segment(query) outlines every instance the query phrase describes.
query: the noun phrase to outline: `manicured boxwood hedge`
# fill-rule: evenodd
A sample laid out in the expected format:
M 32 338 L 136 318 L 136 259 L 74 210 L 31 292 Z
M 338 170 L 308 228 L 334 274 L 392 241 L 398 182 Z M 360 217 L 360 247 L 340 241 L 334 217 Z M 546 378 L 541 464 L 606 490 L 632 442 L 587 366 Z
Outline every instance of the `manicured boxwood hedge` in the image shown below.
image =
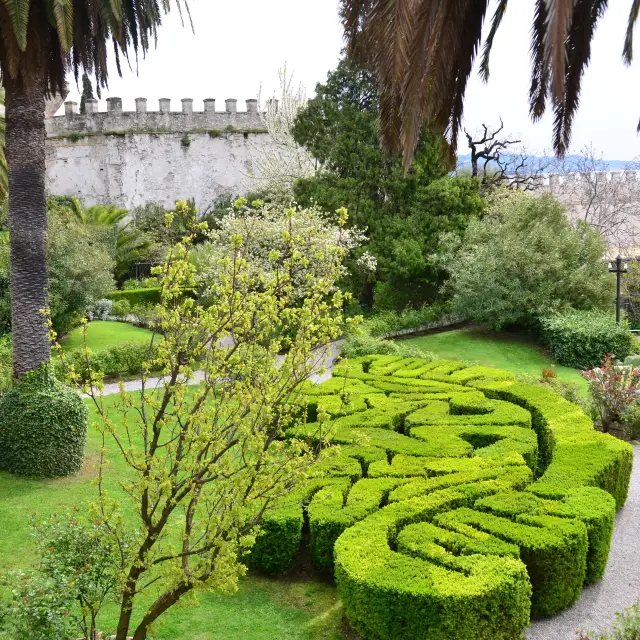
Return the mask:
M 615 514 L 626 498 L 632 461 L 632 447 L 608 435 L 597 433 L 586 414 L 546 388 L 518 383 L 510 373 L 448 361 L 431 362 L 395 356 L 367 356 L 338 364 L 332 381 L 304 388 L 300 422 L 291 426 L 287 436 L 319 444 L 329 427 L 337 452 L 316 467 L 310 481 L 267 512 L 261 532 L 247 562 L 253 567 L 273 574 L 290 567 L 303 541 L 306 521 L 312 558 L 321 569 L 334 574 L 349 622 L 363 637 L 382 640 L 517 639 L 532 616 L 550 616 L 576 601 L 584 584 L 595 582 L 603 575 L 609 551 Z M 320 414 L 330 416 L 329 425 L 315 423 Z

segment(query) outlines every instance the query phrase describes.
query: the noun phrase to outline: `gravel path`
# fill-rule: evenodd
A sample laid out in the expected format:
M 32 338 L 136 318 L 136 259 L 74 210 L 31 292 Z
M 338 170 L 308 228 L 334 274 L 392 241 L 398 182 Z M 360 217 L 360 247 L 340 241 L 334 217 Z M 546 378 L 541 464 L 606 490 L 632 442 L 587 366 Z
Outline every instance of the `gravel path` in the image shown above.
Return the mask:
M 634 464 L 628 500 L 625 506 L 617 514 L 611 551 L 605 575 L 601 581 L 584 589 L 580 600 L 570 608 L 551 618 L 535 622 L 526 632 L 526 639 L 531 640 L 575 640 L 577 630 L 602 631 L 610 629 L 615 617 L 615 613 L 629 607 L 640 599 L 640 445 L 635 445 L 634 450 Z
M 318 360 L 315 366 L 319 369 L 324 368 L 324 373 L 312 375 L 310 379 L 314 382 L 319 383 L 331 378 L 331 373 L 333 364 L 340 354 L 343 340 L 338 340 L 331 344 L 327 354 L 318 353 Z M 138 379 L 124 382 L 124 388 L 126 392 L 133 392 L 141 390 L 141 381 Z M 152 377 L 147 379 L 146 384 L 146 389 L 152 389 L 163 385 L 164 381 L 164 377 Z M 113 395 L 119 393 L 119 383 L 106 383 L 104 387 L 103 395 Z M 204 380 L 204 371 L 196 371 L 192 380 L 188 384 L 198 384 Z
M 527 640 L 575 640 L 578 630 L 603 631 L 611 627 L 616 613 L 640 600 L 640 445 L 634 445 L 634 464 L 628 499 L 624 508 L 617 514 L 611 551 L 605 575 L 601 581 L 584 589 L 580 600 L 570 608 L 551 618 L 534 622 L 526 633 Z M 313 375 L 312 381 L 321 382 L 330 378 L 333 363 L 340 353 L 341 340 L 333 345 L 330 354 L 318 360 L 318 367 L 325 366 L 325 374 Z M 137 391 L 142 387 L 139 380 L 125 382 L 125 391 Z M 105 384 L 104 395 L 119 393 L 118 383 Z M 147 389 L 163 384 L 162 378 L 152 378 L 147 381 Z M 203 380 L 203 372 L 197 371 L 192 383 L 197 384 Z

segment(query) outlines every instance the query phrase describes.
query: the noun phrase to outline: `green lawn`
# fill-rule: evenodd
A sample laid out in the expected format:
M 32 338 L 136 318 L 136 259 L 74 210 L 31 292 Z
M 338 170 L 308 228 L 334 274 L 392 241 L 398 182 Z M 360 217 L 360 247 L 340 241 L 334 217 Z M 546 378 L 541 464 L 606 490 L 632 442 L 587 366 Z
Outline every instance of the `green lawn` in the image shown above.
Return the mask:
M 157 626 L 154 637 L 163 640 L 325 640 L 340 640 L 343 614 L 334 583 L 316 578 L 310 569 L 296 571 L 283 579 L 273 580 L 251 574 L 242 580 L 238 594 L 228 595 L 216 593 L 200 594 L 197 605 L 184 603 L 172 609 Z M 83 511 L 85 506 L 95 500 L 97 488 L 94 481 L 102 438 L 95 427 L 96 411 L 88 400 L 90 417 L 84 469 L 72 478 L 42 481 L 19 478 L 0 471 L 0 576 L 11 570 L 24 570 L 35 564 L 35 546 L 30 534 L 29 523 L 31 516 L 40 521 L 52 513 L 78 508 Z M 107 453 L 110 463 L 107 468 L 106 487 L 112 495 L 121 494 L 119 482 L 127 477 L 128 469 L 108 441 Z M 114 631 L 118 609 L 110 604 L 101 620 L 106 631 Z M 116 401 L 115 397 L 104 399 L 108 405 Z M 117 416 L 111 412 L 111 417 L 117 420 Z
M 127 343 L 148 343 L 151 338 L 152 332 L 146 329 L 137 327 L 126 323 L 106 321 L 93 321 L 87 324 L 87 344 L 92 351 L 96 353 L 112 345 Z M 82 327 L 77 327 L 63 338 L 62 345 L 64 351 L 83 347 L 83 340 Z
M 460 360 L 470 363 L 505 369 L 516 374 L 525 374 L 539 377 L 543 368 L 554 367 L 560 380 L 577 383 L 581 388 L 586 389 L 586 382 L 576 370 L 555 364 L 545 350 L 525 336 L 518 334 L 495 332 L 477 328 L 465 328 L 406 339 L 404 343 L 413 345 L 442 358 Z

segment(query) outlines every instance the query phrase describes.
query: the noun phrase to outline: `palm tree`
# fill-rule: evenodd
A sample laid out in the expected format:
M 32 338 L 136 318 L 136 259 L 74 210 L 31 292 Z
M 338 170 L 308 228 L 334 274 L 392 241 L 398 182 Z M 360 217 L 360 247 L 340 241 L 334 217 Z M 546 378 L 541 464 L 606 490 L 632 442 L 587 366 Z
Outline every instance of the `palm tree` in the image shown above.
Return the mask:
M 5 139 L 6 125 L 4 109 L 5 111 L 5 94 L 4 89 L 0 89 L 0 200 L 4 201 L 7 196 L 8 188 L 8 180 L 7 165 L 5 151 Z
M 152 249 L 153 243 L 147 234 L 135 227 L 132 220 L 127 220 L 129 211 L 113 205 L 96 205 L 82 210 L 81 220 L 86 224 L 97 226 L 111 227 L 115 230 L 114 239 L 114 256 L 116 264 L 115 273 L 116 281 L 121 282 L 128 277 L 134 264 L 144 259 Z
M 482 28 L 491 0 L 341 0 L 342 15 L 349 52 L 357 61 L 375 71 L 380 93 L 381 144 L 390 151 L 404 150 L 405 169 L 410 164 L 423 124 L 428 122 L 446 135 L 451 154 L 455 154 L 463 111 L 463 100 L 468 80 L 481 44 Z M 578 106 L 582 76 L 591 56 L 591 43 L 597 23 L 607 8 L 608 0 L 534 0 L 535 7 L 530 48 L 532 67 L 529 101 L 531 118 L 538 120 L 550 102 L 554 112 L 553 146 L 558 155 L 564 155 L 570 142 L 572 121 Z M 508 5 L 508 0 L 498 0 L 488 35 L 483 47 L 480 74 L 487 81 L 489 74 L 489 57 L 494 39 Z M 632 5 L 622 55 L 628 64 L 632 58 L 632 38 L 640 7 L 640 0 L 631 0 Z
M 77 79 L 81 70 L 94 74 L 98 87 L 108 85 L 107 47 L 114 46 L 118 72 L 121 58 L 131 51 L 145 53 L 154 39 L 163 14 L 169 11 L 172 0 L 3 0 L 0 4 L 0 72 L 6 95 L 6 154 L 8 166 L 12 307 L 13 357 L 13 377 L 17 379 L 49 359 L 50 349 L 46 323 L 42 311 L 47 305 L 47 277 L 45 244 L 47 229 L 45 189 L 45 97 L 65 89 L 67 72 L 73 71 Z M 186 0 L 174 0 L 179 10 Z

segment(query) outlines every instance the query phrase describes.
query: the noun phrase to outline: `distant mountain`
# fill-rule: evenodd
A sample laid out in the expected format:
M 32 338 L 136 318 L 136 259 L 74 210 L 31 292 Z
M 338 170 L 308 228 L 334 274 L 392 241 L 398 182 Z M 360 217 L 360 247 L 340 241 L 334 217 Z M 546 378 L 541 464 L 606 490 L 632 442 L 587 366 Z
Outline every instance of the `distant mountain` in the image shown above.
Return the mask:
M 620 171 L 625 169 L 632 161 L 612 160 L 603 160 L 604 164 L 608 165 L 608 171 Z M 565 157 L 565 165 L 569 173 L 577 170 L 577 166 L 578 166 L 583 157 L 579 155 L 570 155 Z M 459 166 L 463 167 L 471 164 L 471 157 L 469 153 L 465 155 L 458 155 L 458 160 Z M 548 162 L 553 160 L 553 158 L 545 156 L 532 156 L 531 159 L 532 165 L 538 165 L 542 162 Z

